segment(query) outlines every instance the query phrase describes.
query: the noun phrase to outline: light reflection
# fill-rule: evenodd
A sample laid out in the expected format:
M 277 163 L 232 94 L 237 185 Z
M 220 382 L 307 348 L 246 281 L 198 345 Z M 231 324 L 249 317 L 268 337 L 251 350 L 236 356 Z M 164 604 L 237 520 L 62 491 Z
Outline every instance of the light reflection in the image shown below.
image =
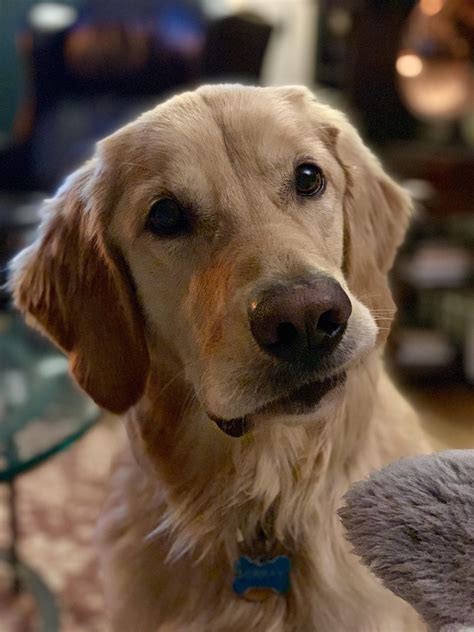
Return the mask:
M 421 12 L 428 16 L 432 16 L 437 14 L 442 9 L 444 4 L 443 0 L 420 0 L 420 8 Z
M 416 77 L 422 72 L 423 68 L 423 63 L 420 57 L 414 54 L 406 53 L 399 56 L 396 62 L 396 67 L 397 71 L 401 76 L 406 77 Z
M 44 378 L 51 379 L 60 375 L 66 374 L 68 369 L 68 362 L 66 358 L 62 356 L 51 355 L 51 356 L 43 358 L 37 365 L 37 370 L 39 375 Z
M 77 10 L 73 7 L 58 3 L 50 3 L 46 2 L 37 4 L 29 11 L 28 18 L 31 25 L 39 30 L 48 32 L 52 32 L 66 29 L 76 21 L 78 16 Z

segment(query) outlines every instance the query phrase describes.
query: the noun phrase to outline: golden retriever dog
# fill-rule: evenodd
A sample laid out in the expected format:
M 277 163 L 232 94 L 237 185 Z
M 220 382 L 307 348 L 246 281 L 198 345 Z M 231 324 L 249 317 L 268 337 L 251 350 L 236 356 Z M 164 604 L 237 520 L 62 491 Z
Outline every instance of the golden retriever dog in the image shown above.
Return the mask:
M 387 277 L 410 216 L 410 197 L 387 175 L 343 115 L 317 101 L 306 88 L 263 88 L 209 85 L 172 98 L 99 143 L 94 158 L 72 175 L 45 208 L 39 238 L 12 262 L 12 282 L 16 305 L 69 356 L 71 372 L 81 387 L 104 409 L 124 414 L 131 448 L 118 465 L 98 530 L 100 561 L 112 628 L 121 632 L 251 632 L 412 632 L 424 628 L 411 608 L 381 586 L 350 550 L 336 512 L 350 484 L 397 457 L 426 450 L 416 416 L 385 374 L 382 353 L 394 310 Z M 274 572 L 285 586 L 273 585 L 272 564 L 281 559 L 287 567 Z M 239 565 L 244 558 L 256 572 L 245 575 Z M 243 573 L 247 586 L 237 591 Z

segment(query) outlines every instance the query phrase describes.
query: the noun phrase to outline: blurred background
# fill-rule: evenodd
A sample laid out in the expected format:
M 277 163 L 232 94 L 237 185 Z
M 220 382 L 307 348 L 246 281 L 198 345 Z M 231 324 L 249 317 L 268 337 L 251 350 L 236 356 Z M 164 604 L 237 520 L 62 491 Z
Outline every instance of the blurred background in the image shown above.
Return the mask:
M 62 179 L 92 153 L 95 141 L 171 94 L 204 82 L 236 81 L 264 85 L 305 84 L 318 93 L 321 99 L 347 111 L 369 145 L 378 153 L 387 169 L 410 190 L 416 202 L 416 214 L 391 278 L 400 313 L 389 341 L 387 362 L 396 380 L 425 415 L 427 429 L 441 446 L 474 447 L 474 9 L 474 0 L 63 0 L 56 2 L 0 0 L 0 285 L 5 281 L 7 261 L 31 239 L 37 224 L 39 202 L 52 194 Z M 0 483 L 0 592 L 0 631 L 101 632 L 107 629 L 92 542 L 93 526 L 103 498 L 110 465 L 122 441 L 122 430 L 116 420 L 104 416 L 68 382 L 66 362 L 50 345 L 24 326 L 11 309 L 6 291 L 0 288 Z

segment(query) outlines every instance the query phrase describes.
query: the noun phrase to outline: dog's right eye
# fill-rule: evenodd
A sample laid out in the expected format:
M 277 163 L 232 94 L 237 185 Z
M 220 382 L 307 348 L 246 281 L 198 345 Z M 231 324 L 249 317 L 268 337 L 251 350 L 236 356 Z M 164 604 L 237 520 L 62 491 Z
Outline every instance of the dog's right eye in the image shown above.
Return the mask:
M 150 208 L 146 222 L 145 228 L 154 235 L 161 236 L 172 236 L 186 232 L 189 227 L 189 223 L 187 218 L 187 214 L 180 204 L 174 198 L 163 198 L 154 202 Z

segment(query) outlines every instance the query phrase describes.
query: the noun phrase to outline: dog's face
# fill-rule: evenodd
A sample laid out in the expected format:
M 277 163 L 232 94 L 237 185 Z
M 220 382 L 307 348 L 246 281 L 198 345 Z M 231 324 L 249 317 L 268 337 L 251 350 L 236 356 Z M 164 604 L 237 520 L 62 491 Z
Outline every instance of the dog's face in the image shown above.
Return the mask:
M 100 143 L 96 157 L 66 182 L 49 209 L 40 239 L 13 262 L 13 283 L 17 303 L 70 355 L 72 370 L 80 384 L 102 405 L 116 412 L 125 410 L 140 398 L 150 371 L 150 357 L 162 357 L 187 379 L 206 412 L 229 434 L 239 434 L 263 420 L 302 421 L 334 406 L 344 387 L 345 376 L 382 340 L 393 310 L 386 277 L 406 225 L 409 205 L 406 195 L 385 174 L 345 119 L 300 88 L 255 88 L 210 86 L 168 101 Z

